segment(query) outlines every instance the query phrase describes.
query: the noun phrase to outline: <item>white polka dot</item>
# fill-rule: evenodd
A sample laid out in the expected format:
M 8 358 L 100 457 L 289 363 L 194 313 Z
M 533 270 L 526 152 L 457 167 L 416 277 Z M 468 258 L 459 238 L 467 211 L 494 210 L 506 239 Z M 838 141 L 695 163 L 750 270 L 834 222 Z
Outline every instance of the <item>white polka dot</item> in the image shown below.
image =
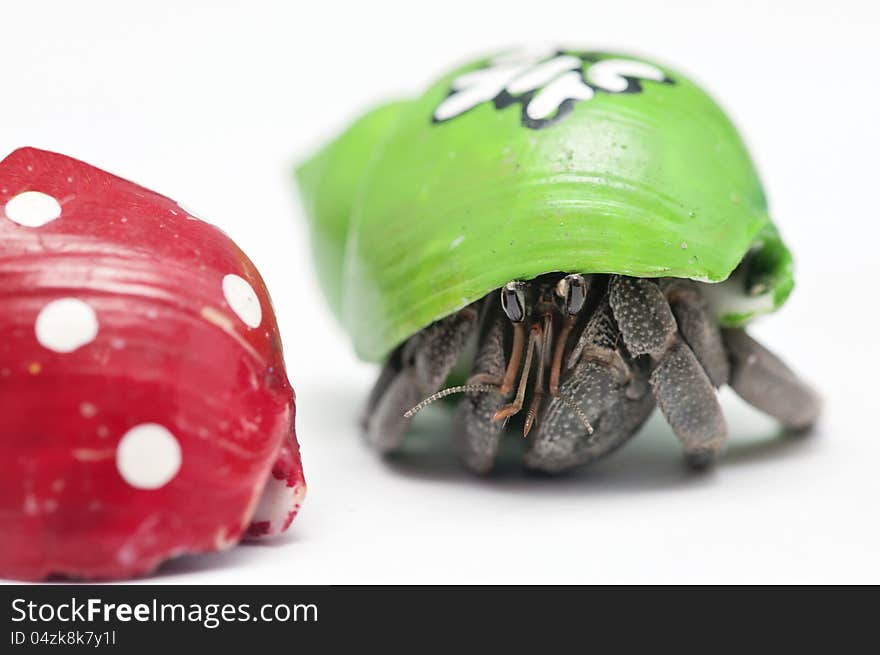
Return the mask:
M 117 469 L 124 480 L 133 487 L 140 489 L 157 489 L 167 484 L 177 475 L 182 463 L 182 454 L 180 444 L 172 433 L 159 424 L 147 423 L 135 426 L 123 436 L 117 448 L 116 459 Z
M 259 298 L 250 284 L 242 278 L 233 274 L 228 274 L 223 278 L 222 285 L 225 300 L 237 316 L 250 328 L 255 328 L 260 325 L 262 318 L 262 312 Z
M 64 298 L 48 303 L 40 312 L 35 323 L 35 331 L 38 342 L 47 349 L 61 353 L 69 353 L 93 341 L 98 333 L 99 325 L 95 312 L 88 304 L 75 298 Z
M 16 195 L 5 204 L 5 214 L 12 221 L 26 227 L 39 227 L 61 216 L 62 209 L 57 200 L 51 196 L 41 192 L 29 191 Z

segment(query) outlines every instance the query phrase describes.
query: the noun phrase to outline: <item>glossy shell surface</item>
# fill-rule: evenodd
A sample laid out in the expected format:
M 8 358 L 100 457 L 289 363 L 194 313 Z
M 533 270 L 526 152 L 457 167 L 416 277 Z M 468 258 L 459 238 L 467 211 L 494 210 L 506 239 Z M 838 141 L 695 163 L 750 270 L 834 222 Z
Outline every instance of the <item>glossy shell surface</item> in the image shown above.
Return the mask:
M 170 556 L 227 548 L 244 536 L 277 535 L 292 522 L 306 489 L 294 429 L 294 394 L 285 372 L 279 335 L 267 289 L 252 263 L 227 236 L 168 198 L 69 157 L 28 148 L 16 151 L 0 163 L 0 535 L 0 577 L 38 579 L 54 574 L 88 578 L 119 578 L 148 572 Z
M 363 358 L 377 361 L 414 332 L 514 279 L 528 279 L 550 271 L 615 273 L 643 277 L 676 276 L 708 282 L 724 282 L 749 251 L 767 248 L 767 274 L 757 293 L 740 290 L 718 294 L 716 311 L 724 324 L 737 324 L 780 306 L 791 289 L 791 259 L 769 218 L 764 193 L 748 153 L 734 126 L 714 101 L 687 77 L 661 64 L 618 54 L 554 49 L 505 53 L 468 64 L 442 77 L 417 98 L 380 107 L 364 117 L 297 170 L 301 193 L 311 222 L 317 260 L 325 291 Z

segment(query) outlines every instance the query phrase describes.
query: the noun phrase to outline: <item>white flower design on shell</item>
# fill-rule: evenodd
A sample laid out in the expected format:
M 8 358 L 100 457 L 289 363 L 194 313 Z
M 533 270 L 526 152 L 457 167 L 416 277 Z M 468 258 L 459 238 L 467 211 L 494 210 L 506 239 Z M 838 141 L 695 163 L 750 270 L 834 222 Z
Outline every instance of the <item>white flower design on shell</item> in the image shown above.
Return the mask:
M 616 58 L 602 59 L 596 53 L 576 53 L 545 49 L 537 51 L 518 51 L 494 57 L 486 67 L 464 73 L 453 80 L 449 94 L 434 111 L 433 120 L 438 123 L 450 120 L 486 102 L 492 101 L 498 110 L 518 102 L 522 104 L 522 122 L 527 128 L 539 129 L 557 121 L 566 115 L 576 102 L 591 100 L 597 91 L 612 94 L 641 92 L 640 80 L 673 83 L 658 67 L 637 60 Z

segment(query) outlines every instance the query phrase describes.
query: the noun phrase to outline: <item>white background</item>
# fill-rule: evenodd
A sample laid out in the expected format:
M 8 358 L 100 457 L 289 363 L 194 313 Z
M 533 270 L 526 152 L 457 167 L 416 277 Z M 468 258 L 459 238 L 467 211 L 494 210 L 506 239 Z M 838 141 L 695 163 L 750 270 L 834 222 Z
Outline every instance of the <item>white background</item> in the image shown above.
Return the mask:
M 25 144 L 68 153 L 180 200 L 233 236 L 261 270 L 277 305 L 290 377 L 298 393 L 298 429 L 310 491 L 291 534 L 276 543 L 176 561 L 148 581 L 223 583 L 494 582 L 880 582 L 878 368 L 878 182 L 880 146 L 880 13 L 870 0 L 826 2 L 486 2 L 187 2 L 154 0 L 148 3 L 96 2 L 3 2 L 0 47 L 0 156 Z M 486 480 L 462 471 L 449 452 L 442 410 L 421 419 L 404 456 L 386 462 L 365 448 L 355 421 L 376 370 L 356 360 L 316 289 L 303 218 L 290 182 L 290 167 L 362 110 L 394 94 L 416 92 L 451 64 L 488 50 L 529 42 L 554 42 L 645 53 L 685 71 L 708 87 L 740 124 L 764 178 L 775 218 L 798 259 L 798 286 L 788 306 L 752 330 L 820 388 L 828 403 L 820 426 L 810 438 L 782 438 L 773 424 L 724 393 L 732 435 L 728 454 L 714 473 L 695 477 L 683 468 L 677 443 L 663 422 L 655 419 L 627 449 L 597 466 L 560 479 L 535 479 L 510 466 Z

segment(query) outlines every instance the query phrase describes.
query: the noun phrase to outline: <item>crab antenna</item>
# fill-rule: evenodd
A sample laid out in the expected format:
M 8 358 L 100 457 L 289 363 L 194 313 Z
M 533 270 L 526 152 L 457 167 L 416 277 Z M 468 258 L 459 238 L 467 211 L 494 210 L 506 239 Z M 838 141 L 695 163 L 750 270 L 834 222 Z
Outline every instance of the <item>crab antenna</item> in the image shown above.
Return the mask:
M 493 385 L 483 384 L 466 384 L 447 388 L 432 394 L 404 413 L 404 418 L 411 418 L 420 411 L 429 405 L 436 401 L 451 395 L 459 393 L 476 392 L 481 392 L 481 393 L 498 391 L 498 387 Z
M 564 405 L 573 411 L 581 421 L 587 430 L 588 434 L 592 436 L 594 433 L 594 429 L 590 423 L 588 418 L 585 413 L 579 405 L 571 400 L 567 397 L 561 394 L 555 396 L 562 401 Z

